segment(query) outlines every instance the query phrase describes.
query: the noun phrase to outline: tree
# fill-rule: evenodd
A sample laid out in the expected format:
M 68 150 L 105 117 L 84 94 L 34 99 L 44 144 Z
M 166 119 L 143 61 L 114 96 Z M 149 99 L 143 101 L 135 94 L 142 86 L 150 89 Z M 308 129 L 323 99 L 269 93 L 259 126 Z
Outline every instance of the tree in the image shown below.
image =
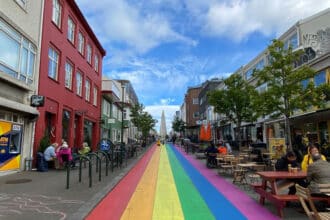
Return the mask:
M 177 116 L 175 116 L 173 121 L 172 122 L 172 129 L 176 132 L 183 133 L 185 129 L 185 125 L 186 125 L 184 121 Z
M 256 115 L 252 105 L 252 98 L 256 92 L 255 91 L 254 87 L 250 85 L 243 79 L 241 75 L 237 74 L 233 74 L 228 78 L 224 80 L 225 89 L 221 90 L 213 90 L 208 93 L 208 102 L 214 107 L 214 111 L 225 116 L 222 121 L 234 123 L 236 125 L 235 134 L 235 139 L 240 144 L 241 140 L 240 135 L 240 131 L 242 122 L 251 122 L 255 120 L 257 116 Z
M 255 105 L 259 106 L 258 110 L 260 114 L 269 115 L 273 117 L 284 116 L 285 122 L 285 139 L 289 149 L 292 149 L 291 135 L 290 130 L 290 118 L 296 110 L 301 110 L 306 111 L 309 107 L 314 106 L 321 107 L 324 103 L 324 99 L 329 97 L 329 87 L 325 84 L 316 88 L 311 80 L 305 87 L 302 82 L 303 82 L 315 76 L 317 73 L 307 65 L 303 65 L 299 67 L 295 67 L 294 64 L 298 64 L 303 52 L 302 50 L 295 51 L 290 47 L 286 49 L 283 42 L 274 39 L 272 43 L 268 48 L 269 54 L 269 65 L 265 66 L 263 69 L 254 71 L 254 75 L 258 80 L 257 86 L 262 85 L 267 85 L 267 90 L 259 94 L 255 100 Z
M 132 122 L 142 134 L 142 138 L 146 143 L 146 140 L 149 134 L 150 130 L 152 130 L 155 125 L 156 121 L 156 120 L 152 118 L 152 117 L 149 113 L 142 111 L 144 110 L 144 106 L 142 104 L 138 104 L 132 107 L 130 116 Z

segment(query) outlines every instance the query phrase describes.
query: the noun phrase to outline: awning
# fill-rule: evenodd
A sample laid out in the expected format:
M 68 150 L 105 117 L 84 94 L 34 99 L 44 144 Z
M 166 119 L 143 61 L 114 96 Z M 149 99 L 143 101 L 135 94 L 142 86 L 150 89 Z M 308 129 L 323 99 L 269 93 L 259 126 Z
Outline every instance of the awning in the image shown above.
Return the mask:
M 17 102 L 0 97 L 0 106 L 2 106 L 9 109 L 13 109 L 17 111 L 22 112 L 31 116 L 31 119 L 35 118 L 39 116 L 39 111 L 35 108 L 32 107 L 28 105 Z

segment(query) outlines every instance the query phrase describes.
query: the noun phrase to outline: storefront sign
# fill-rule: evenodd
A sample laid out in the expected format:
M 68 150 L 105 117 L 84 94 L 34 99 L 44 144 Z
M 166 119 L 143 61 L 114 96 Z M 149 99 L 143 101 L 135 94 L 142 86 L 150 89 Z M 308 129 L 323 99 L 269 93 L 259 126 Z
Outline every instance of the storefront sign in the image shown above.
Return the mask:
M 44 106 L 44 96 L 36 95 L 32 95 L 31 98 L 31 106 L 34 107 L 40 107 Z

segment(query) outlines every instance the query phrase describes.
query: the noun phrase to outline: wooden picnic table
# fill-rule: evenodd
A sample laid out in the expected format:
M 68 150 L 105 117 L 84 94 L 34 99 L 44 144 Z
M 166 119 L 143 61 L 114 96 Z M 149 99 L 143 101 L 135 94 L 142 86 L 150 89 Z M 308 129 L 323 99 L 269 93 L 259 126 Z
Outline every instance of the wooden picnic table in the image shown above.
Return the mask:
M 278 180 L 301 179 L 305 179 L 307 174 L 303 171 L 294 172 L 282 171 L 261 171 L 256 173 L 262 178 L 262 184 L 254 187 L 255 191 L 260 195 L 259 203 L 263 205 L 266 199 L 273 203 L 274 203 L 277 208 L 278 213 L 280 217 L 283 217 L 283 209 L 288 201 L 299 201 L 298 197 L 295 195 L 290 195 L 280 194 L 277 182 Z

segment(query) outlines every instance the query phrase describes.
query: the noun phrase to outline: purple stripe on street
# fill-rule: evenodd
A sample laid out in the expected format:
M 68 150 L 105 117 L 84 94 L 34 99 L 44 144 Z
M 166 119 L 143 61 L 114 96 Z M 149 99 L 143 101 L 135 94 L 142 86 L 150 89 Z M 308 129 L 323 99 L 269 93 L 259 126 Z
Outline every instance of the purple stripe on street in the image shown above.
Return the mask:
M 245 193 L 235 186 L 224 179 L 213 171 L 207 168 L 205 164 L 200 162 L 193 157 L 193 155 L 187 155 L 180 147 L 176 147 L 179 151 L 198 171 L 212 184 L 216 187 L 219 192 L 223 195 L 234 205 L 235 205 L 238 210 L 249 219 L 258 220 L 278 220 L 279 218 L 254 200 Z

